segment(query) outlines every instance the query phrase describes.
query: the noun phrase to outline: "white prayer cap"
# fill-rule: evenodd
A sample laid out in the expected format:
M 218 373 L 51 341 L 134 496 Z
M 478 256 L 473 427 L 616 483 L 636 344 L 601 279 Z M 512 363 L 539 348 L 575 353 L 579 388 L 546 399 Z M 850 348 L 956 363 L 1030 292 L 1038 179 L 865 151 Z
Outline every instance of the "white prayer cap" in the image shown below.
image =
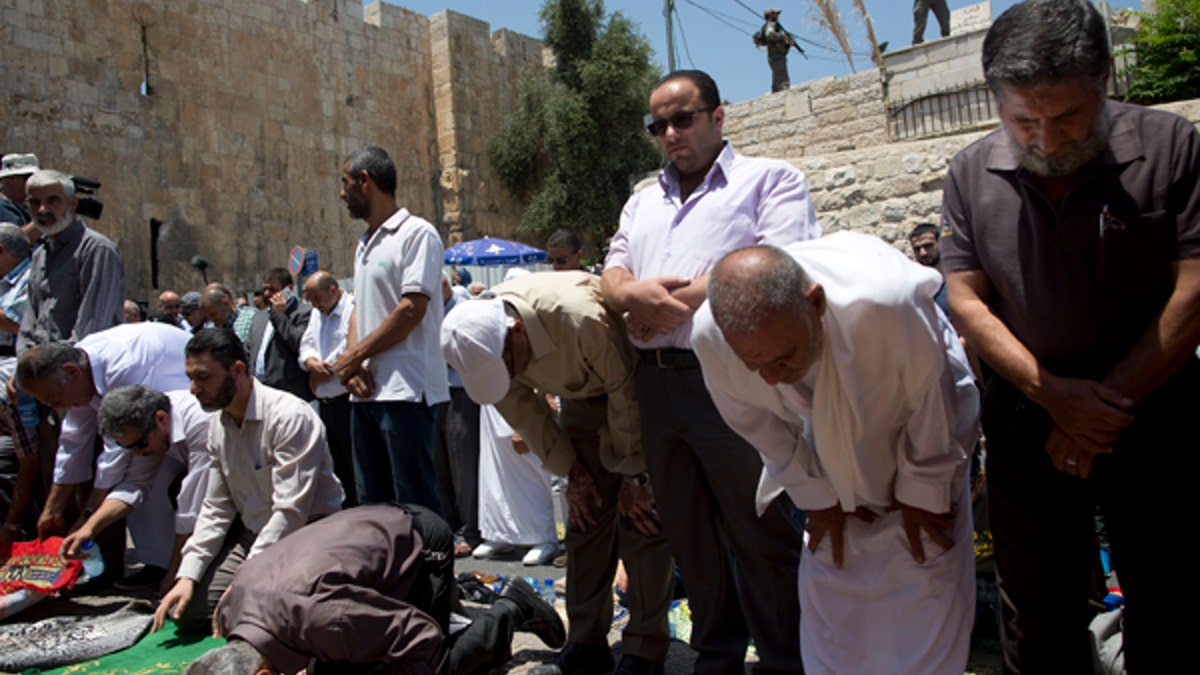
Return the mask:
M 472 400 L 481 405 L 497 403 L 507 394 L 510 382 L 508 369 L 503 359 L 504 346 L 510 323 L 504 309 L 504 302 L 497 298 L 484 299 L 480 298 L 458 303 L 445 317 L 441 329 L 441 348 L 446 361 L 461 377 L 468 394 Z

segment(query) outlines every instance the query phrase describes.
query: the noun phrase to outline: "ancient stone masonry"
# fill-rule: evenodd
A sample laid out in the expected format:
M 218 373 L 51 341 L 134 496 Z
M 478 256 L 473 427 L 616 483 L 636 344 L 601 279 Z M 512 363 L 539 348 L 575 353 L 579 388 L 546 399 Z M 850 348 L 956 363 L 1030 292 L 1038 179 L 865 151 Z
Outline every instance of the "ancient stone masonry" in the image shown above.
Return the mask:
M 0 103 L 4 120 L 0 151 L 38 153 L 43 165 L 102 180 L 106 212 L 94 226 L 115 240 L 125 256 L 131 298 L 152 298 L 150 220 L 160 220 L 158 287 L 186 289 L 203 283 L 188 261 L 196 254 L 210 260 L 209 276 L 242 290 L 257 286 L 262 270 L 284 264 L 293 245 L 319 249 L 321 265 L 339 276 L 351 275 L 354 240 L 362 226 L 349 218 L 337 197 L 341 158 L 368 142 L 386 147 L 399 165 L 399 202 L 455 236 L 508 232 L 520 216 L 517 205 L 505 197 L 491 177 L 485 149 L 512 97 L 519 72 L 543 61 L 538 42 L 504 30 L 491 37 L 486 24 L 447 11 L 430 18 L 379 1 L 364 8 L 357 0 L 194 0 L 165 3 L 105 0 L 83 3 L 7 0 L 0 5 Z

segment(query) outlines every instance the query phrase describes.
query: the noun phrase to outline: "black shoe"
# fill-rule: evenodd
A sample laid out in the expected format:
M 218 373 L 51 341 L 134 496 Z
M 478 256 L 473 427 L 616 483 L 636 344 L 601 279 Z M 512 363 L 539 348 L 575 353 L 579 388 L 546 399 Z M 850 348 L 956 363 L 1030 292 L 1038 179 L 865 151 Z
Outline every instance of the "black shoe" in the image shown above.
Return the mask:
M 484 604 L 491 604 L 497 599 L 497 594 L 480 581 L 477 576 L 469 572 L 463 572 L 458 575 L 456 582 L 458 586 L 460 597 L 475 603 Z
M 534 667 L 528 671 L 528 675 L 602 675 L 613 671 L 614 664 L 611 652 L 607 645 L 584 645 L 570 642 L 555 658 L 553 662 Z
M 514 603 L 520 609 L 522 621 L 515 629 L 522 631 L 534 633 L 550 648 L 559 648 L 566 642 L 566 632 L 562 620 L 555 609 L 539 597 L 530 585 L 522 579 L 513 577 L 506 581 L 499 592 L 499 600 L 506 599 Z
M 645 658 L 630 654 L 623 654 L 614 672 L 614 675 L 664 675 L 664 667 L 662 663 L 655 663 Z
M 144 565 L 140 570 L 114 583 L 112 588 L 123 591 L 138 591 L 152 588 L 157 589 L 166 574 L 166 569 L 150 565 Z

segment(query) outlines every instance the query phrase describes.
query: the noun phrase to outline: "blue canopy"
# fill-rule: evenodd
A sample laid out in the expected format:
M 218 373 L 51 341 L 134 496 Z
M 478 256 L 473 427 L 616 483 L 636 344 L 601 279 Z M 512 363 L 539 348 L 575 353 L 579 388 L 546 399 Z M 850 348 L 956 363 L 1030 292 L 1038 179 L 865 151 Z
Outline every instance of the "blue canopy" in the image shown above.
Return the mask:
M 453 265 L 499 266 L 504 265 L 522 265 L 543 262 L 547 256 L 544 251 L 522 243 L 492 238 L 484 238 L 460 243 L 447 249 L 444 256 L 444 264 Z

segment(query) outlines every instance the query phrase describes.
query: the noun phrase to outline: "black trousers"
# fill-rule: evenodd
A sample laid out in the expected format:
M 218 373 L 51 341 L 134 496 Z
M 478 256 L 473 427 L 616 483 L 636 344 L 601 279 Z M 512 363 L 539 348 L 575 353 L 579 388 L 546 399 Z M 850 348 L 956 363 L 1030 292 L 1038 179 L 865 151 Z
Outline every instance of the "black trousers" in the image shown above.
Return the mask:
M 345 494 L 343 508 L 349 508 L 358 505 L 353 459 L 351 435 L 351 406 L 348 394 L 329 399 L 320 399 L 319 404 L 319 414 L 324 426 L 333 461 L 335 474 L 341 483 Z
M 450 387 L 450 401 L 435 406 L 434 439 L 434 464 L 440 501 L 448 523 L 454 532 L 459 532 L 470 545 L 475 546 L 482 542 L 479 526 L 478 479 L 480 448 L 480 406 L 472 401 L 463 387 Z
M 1097 457 L 1090 477 L 1082 480 L 1054 469 L 1043 445 L 1054 424 L 1046 411 L 1024 398 L 1007 382 L 994 376 L 985 389 L 982 421 L 987 440 L 987 472 L 990 514 L 1000 589 L 1005 672 L 1014 673 L 1092 673 L 1088 624 L 1096 609 L 1089 601 L 1095 552 L 1095 512 L 1098 505 L 1107 526 L 1113 561 L 1126 602 L 1123 644 L 1129 673 L 1158 673 L 1187 662 L 1190 645 L 1185 634 L 1191 625 L 1176 618 L 1186 559 L 1178 545 L 1186 536 L 1194 481 L 1190 469 L 1198 443 L 1190 418 L 1200 400 L 1200 363 L 1193 359 L 1175 376 L 1132 409 L 1137 421 L 1123 432 L 1111 455 Z
M 792 516 L 794 508 L 785 494 L 776 499 L 761 517 L 757 516 L 755 496 L 763 464 L 757 451 L 725 424 L 706 389 L 698 362 L 663 368 L 645 352 L 638 369 L 638 392 L 645 454 L 663 530 L 678 565 L 693 614 L 691 646 L 700 653 L 693 670 L 699 675 L 744 673 L 744 653 L 752 636 L 761 660 L 752 668 L 755 673 L 800 673 L 798 567 L 803 542 L 800 525 Z

